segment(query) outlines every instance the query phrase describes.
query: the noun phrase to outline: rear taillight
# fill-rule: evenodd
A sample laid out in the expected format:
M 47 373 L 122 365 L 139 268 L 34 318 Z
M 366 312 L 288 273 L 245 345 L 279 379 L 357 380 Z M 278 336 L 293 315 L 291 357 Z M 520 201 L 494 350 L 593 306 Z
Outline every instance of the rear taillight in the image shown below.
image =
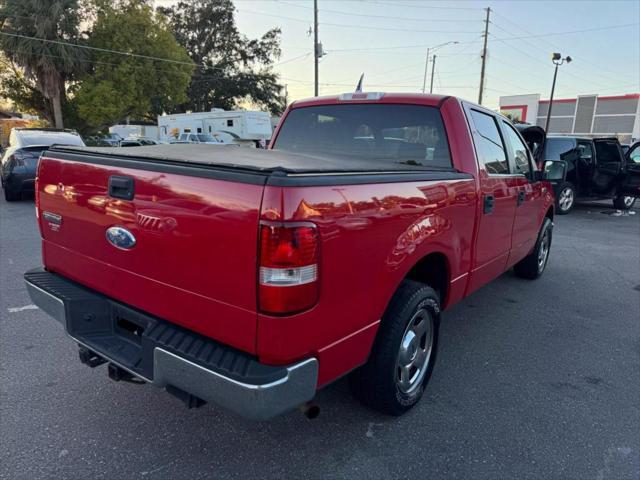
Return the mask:
M 258 282 L 258 291 L 259 309 L 265 313 L 279 315 L 295 313 L 310 308 L 317 302 L 319 286 L 318 277 L 319 251 L 319 240 L 316 226 L 309 223 L 265 223 L 260 225 L 260 250 Z

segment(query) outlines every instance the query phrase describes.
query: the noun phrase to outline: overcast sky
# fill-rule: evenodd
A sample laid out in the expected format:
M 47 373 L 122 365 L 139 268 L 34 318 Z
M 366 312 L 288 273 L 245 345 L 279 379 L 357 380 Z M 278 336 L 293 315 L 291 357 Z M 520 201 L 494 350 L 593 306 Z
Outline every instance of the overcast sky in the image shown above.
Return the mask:
M 485 105 L 495 108 L 501 95 L 529 93 L 541 93 L 544 99 L 548 97 L 553 74 L 550 52 L 557 51 L 574 59 L 572 63 L 560 67 L 555 98 L 595 93 L 605 95 L 640 92 L 640 1 L 521 1 L 331 0 L 318 0 L 320 40 L 326 53 L 320 64 L 320 94 L 330 94 L 352 91 L 361 73 L 365 73 L 365 91 L 422 91 L 426 47 L 452 41 L 460 42 L 437 50 L 434 92 L 457 95 L 477 102 L 480 71 L 480 55 L 486 6 L 491 7 Z M 282 56 L 276 70 L 280 73 L 292 100 L 313 95 L 313 36 L 308 33 L 313 24 L 313 0 L 234 0 L 237 10 L 237 20 L 240 31 L 251 37 L 259 36 L 274 26 L 282 29 Z

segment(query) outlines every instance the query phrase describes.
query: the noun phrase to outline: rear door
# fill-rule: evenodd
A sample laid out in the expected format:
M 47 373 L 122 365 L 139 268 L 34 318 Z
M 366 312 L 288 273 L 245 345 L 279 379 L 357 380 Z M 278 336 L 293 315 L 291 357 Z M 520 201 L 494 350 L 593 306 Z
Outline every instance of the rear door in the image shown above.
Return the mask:
M 472 271 L 467 294 L 505 272 L 512 243 L 512 231 L 515 216 L 520 177 L 511 170 L 504 138 L 498 123 L 499 119 L 492 112 L 465 104 L 465 109 L 471 128 L 479 165 L 481 205 Z
M 625 170 L 622 183 L 619 192 L 621 195 L 630 196 L 634 196 L 640 198 L 640 141 L 631 146 L 625 157 Z
M 534 177 L 535 166 L 532 155 L 524 141 L 512 125 L 503 119 L 501 123 L 508 150 L 511 167 L 516 175 L 518 191 L 516 203 L 516 210 L 512 236 L 512 246 L 508 266 L 513 265 L 526 256 L 534 246 L 539 232 L 541 216 L 544 208 L 544 187 L 540 181 L 536 181 Z

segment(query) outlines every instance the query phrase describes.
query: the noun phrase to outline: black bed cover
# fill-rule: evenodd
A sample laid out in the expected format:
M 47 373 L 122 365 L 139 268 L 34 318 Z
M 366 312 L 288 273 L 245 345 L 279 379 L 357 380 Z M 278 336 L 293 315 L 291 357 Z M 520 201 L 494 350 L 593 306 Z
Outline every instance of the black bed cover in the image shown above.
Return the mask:
M 134 147 L 93 147 L 53 146 L 48 151 L 76 154 L 82 154 L 128 160 L 155 161 L 217 167 L 225 169 L 236 169 L 268 174 L 279 171 L 288 174 L 310 174 L 382 172 L 391 172 L 395 173 L 406 172 L 413 173 L 429 171 L 433 172 L 434 168 L 430 167 L 409 165 L 404 163 L 377 162 L 371 159 L 355 158 L 347 156 L 339 158 L 315 156 L 282 151 L 240 147 L 232 145 L 188 144 L 167 144 L 161 145 Z

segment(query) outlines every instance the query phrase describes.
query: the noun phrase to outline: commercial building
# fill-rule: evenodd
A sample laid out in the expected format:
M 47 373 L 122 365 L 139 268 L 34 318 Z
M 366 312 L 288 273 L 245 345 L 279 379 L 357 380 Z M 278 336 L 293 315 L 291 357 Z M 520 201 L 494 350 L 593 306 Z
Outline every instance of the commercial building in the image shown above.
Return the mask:
M 640 139 L 640 93 L 612 96 L 584 95 L 573 98 L 554 99 L 549 126 L 549 133 L 588 136 L 617 136 L 621 142 L 629 143 Z M 541 94 L 527 94 L 523 95 L 501 96 L 499 103 L 501 112 L 519 121 L 538 125 L 544 128 L 550 101 L 540 99 Z

